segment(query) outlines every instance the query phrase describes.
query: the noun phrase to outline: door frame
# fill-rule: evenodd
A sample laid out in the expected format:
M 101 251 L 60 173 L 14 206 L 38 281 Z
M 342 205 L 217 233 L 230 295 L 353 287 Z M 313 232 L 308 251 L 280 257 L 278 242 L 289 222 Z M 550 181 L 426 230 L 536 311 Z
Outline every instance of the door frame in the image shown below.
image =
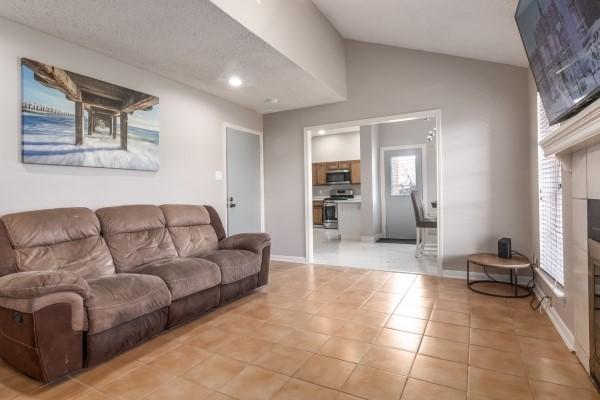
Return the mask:
M 440 108 L 387 116 L 348 121 L 318 125 L 308 126 L 303 129 L 304 137 L 304 155 L 305 229 L 305 246 L 306 262 L 311 263 L 314 261 L 313 252 L 313 233 L 312 200 L 313 195 L 312 188 L 312 132 L 321 129 L 329 129 L 344 128 L 352 126 L 373 125 L 389 122 L 398 122 L 429 117 L 435 118 L 436 124 L 436 137 L 437 141 L 436 150 L 437 184 L 437 199 L 438 203 L 437 212 L 437 222 L 438 226 L 437 239 L 438 242 L 437 263 L 438 270 L 437 275 L 442 276 L 443 272 L 443 258 L 444 250 L 443 246 L 444 228 L 443 176 L 442 139 L 442 112 Z
M 387 220 L 386 215 L 385 182 L 386 182 L 385 175 L 385 162 L 384 157 L 385 151 L 421 149 L 421 169 L 423 192 L 423 200 L 424 204 L 429 204 L 428 199 L 428 190 L 427 186 L 428 182 L 427 173 L 427 146 L 424 144 L 417 144 L 413 145 L 406 145 L 396 146 L 380 147 L 380 183 L 379 181 L 380 188 L 381 210 L 381 224 L 383 237 L 387 237 L 387 233 L 386 224 Z
M 260 194 L 261 232 L 265 232 L 265 207 L 264 184 L 264 159 L 263 136 L 263 132 L 226 122 L 224 122 L 222 126 L 223 154 L 223 183 L 224 214 L 222 218 L 223 222 L 223 226 L 226 234 L 228 234 L 229 229 L 228 224 L 228 192 L 227 159 L 227 129 L 229 128 L 259 136 L 260 140 L 260 156 Z

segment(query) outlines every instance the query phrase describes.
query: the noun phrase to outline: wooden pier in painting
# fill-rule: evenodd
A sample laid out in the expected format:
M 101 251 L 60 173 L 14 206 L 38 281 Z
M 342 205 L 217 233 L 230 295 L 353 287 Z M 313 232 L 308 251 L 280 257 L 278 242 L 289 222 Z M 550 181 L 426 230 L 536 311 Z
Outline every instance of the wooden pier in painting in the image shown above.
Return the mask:
M 146 94 L 102 81 L 84 76 L 46 64 L 24 58 L 21 62 L 33 72 L 35 80 L 46 86 L 60 91 L 70 100 L 75 103 L 75 145 L 82 145 L 84 141 L 84 109 L 88 114 L 87 135 L 92 136 L 100 126 L 108 128 L 108 134 L 115 140 L 119 134 L 121 148 L 127 151 L 128 127 L 128 115 L 139 110 L 151 110 L 158 102 L 158 97 Z

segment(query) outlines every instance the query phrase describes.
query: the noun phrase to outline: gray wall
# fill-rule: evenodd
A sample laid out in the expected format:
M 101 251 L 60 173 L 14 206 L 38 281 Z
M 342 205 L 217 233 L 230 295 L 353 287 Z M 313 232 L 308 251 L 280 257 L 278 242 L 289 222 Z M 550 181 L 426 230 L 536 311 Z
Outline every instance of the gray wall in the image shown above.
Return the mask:
M 353 41 L 346 41 L 348 88 L 348 101 L 272 114 L 264 115 L 266 228 L 273 238 L 273 255 L 305 256 L 303 127 L 440 108 L 442 111 L 442 128 L 443 230 L 444 268 L 463 268 L 465 255 L 476 251 L 493 250 L 499 237 L 509 236 L 513 237 L 515 249 L 530 252 L 531 236 L 529 220 L 531 208 L 529 193 L 530 175 L 529 149 L 528 72 L 524 68 Z
M 426 137 L 428 132 L 436 126 L 436 121 L 433 119 L 427 120 L 422 119 L 393 123 L 379 124 L 380 147 L 402 146 L 418 144 L 426 145 L 427 155 L 427 181 L 428 199 L 429 203 L 437 199 L 437 173 L 436 140 L 427 143 Z
M 215 171 L 224 169 L 223 132 L 223 121 L 257 130 L 262 128 L 262 116 L 250 110 L 77 46 L 0 18 L 0 85 L 2 92 L 0 99 L 0 185 L 3 189 L 0 204 L 0 213 L 42 208 L 77 206 L 97 207 L 122 204 L 175 202 L 180 203 L 214 204 L 222 215 L 225 210 L 224 181 L 215 181 Z M 90 168 L 34 165 L 23 165 L 20 160 L 20 123 L 21 81 L 20 56 L 48 63 L 99 79 L 158 96 L 160 101 L 160 172 L 148 172 Z

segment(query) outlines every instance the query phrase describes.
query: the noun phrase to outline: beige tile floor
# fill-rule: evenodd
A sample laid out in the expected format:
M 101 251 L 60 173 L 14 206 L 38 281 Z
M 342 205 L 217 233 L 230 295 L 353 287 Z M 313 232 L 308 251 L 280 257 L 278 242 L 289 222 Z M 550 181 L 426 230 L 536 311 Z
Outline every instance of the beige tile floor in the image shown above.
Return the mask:
M 126 400 L 145 399 L 265 399 L 285 400 L 308 399 L 324 400 L 449 399 L 477 400 L 492 399 L 600 399 L 584 369 L 567 349 L 546 316 L 531 311 L 527 300 L 504 300 L 475 294 L 466 289 L 465 281 L 362 269 L 273 263 L 270 284 L 248 297 L 161 336 L 98 367 L 75 374 L 59 383 L 43 386 L 0 363 L 0 399 L 77 399 L 81 400 L 118 399 Z

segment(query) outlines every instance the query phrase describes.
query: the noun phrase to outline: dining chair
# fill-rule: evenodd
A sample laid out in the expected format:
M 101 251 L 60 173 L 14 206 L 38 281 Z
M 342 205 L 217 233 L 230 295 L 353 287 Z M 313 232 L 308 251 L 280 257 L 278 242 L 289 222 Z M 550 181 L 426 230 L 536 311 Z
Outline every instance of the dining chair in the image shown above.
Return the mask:
M 422 198 L 420 192 L 415 190 L 411 192 L 411 199 L 415 216 L 416 228 L 416 240 L 415 259 L 423 255 L 424 247 L 425 243 L 424 239 L 425 233 L 425 229 L 437 229 L 437 220 L 425 218 L 423 205 Z

